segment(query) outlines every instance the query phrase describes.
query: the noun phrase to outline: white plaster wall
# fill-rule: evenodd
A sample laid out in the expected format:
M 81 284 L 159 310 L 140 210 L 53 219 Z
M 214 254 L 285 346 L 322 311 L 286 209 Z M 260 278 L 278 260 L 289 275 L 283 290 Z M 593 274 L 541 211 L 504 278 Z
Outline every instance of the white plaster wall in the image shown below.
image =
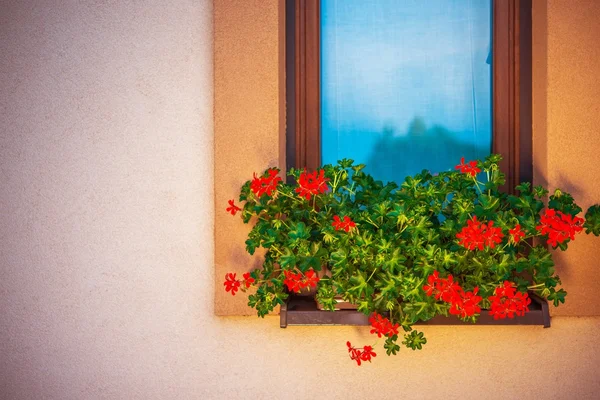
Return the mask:
M 391 359 L 380 353 L 372 365 L 357 367 L 345 356 L 345 342 L 371 343 L 367 328 L 337 327 L 298 327 L 281 330 L 275 317 L 259 320 L 254 317 L 218 318 L 213 313 L 213 107 L 212 4 L 208 1 L 1 1 L 0 9 L 0 399 L 270 399 L 307 398 L 514 399 L 518 398 L 595 399 L 599 391 L 600 319 L 557 317 L 550 330 L 537 327 L 428 327 L 429 344 L 420 352 L 405 351 Z
M 0 1 L 0 399 L 170 398 L 195 397 L 214 358 L 202 356 L 215 342 L 214 326 L 209 331 L 212 297 L 213 220 L 212 191 L 212 5 L 210 1 L 76 1 L 58 0 Z

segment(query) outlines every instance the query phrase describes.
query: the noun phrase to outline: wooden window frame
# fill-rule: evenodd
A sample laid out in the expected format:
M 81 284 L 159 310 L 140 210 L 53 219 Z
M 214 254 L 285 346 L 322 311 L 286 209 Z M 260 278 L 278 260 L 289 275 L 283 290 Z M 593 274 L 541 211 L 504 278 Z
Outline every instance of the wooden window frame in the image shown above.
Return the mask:
M 532 158 L 532 125 L 531 106 L 532 102 L 531 67 L 531 0 L 493 0 L 492 43 L 492 151 L 503 156 L 501 167 L 506 175 L 505 191 L 513 192 L 515 186 L 524 181 L 531 181 L 533 173 Z M 314 170 L 321 165 L 320 117 L 320 0 L 286 0 L 286 166 Z

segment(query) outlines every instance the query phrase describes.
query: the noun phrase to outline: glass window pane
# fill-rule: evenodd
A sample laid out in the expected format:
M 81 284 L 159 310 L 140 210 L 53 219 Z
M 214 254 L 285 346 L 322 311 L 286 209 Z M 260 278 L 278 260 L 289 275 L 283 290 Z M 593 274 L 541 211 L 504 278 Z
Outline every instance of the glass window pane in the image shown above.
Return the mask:
M 367 170 L 379 179 L 402 181 L 406 175 L 428 169 L 433 172 L 451 169 L 463 156 L 468 160 L 487 156 L 491 149 L 491 0 L 321 0 L 321 116 L 322 164 L 329 164 L 343 158 L 352 158 L 357 162 L 367 164 Z

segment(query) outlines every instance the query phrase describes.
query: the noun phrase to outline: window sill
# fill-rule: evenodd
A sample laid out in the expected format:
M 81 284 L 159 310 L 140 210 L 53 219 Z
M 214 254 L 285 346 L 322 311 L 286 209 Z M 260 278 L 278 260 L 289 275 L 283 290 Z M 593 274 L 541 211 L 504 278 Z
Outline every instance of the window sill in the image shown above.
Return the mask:
M 355 310 L 346 310 L 326 311 L 318 309 L 314 298 L 308 297 L 290 296 L 285 304 L 280 307 L 280 328 L 297 325 L 342 325 L 365 326 L 370 325 L 367 316 Z M 546 300 L 530 293 L 531 300 L 530 309 L 526 316 L 495 320 L 484 309 L 475 325 L 539 325 L 545 328 L 550 327 L 550 317 L 548 304 Z M 446 317 L 441 315 L 425 322 L 419 321 L 415 325 L 473 325 L 472 323 L 464 322 L 453 316 Z

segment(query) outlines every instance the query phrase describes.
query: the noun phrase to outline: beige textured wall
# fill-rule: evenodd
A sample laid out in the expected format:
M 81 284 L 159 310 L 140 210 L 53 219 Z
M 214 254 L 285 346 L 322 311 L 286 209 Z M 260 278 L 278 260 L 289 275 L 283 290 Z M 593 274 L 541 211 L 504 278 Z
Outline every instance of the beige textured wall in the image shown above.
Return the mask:
M 535 182 L 547 184 L 551 188 L 560 188 L 569 191 L 585 209 L 595 203 L 600 203 L 600 98 L 600 47 L 598 43 L 600 36 L 600 0 L 562 0 L 544 1 L 534 0 L 533 71 L 534 88 L 533 115 Z M 597 299 L 600 288 L 600 238 L 592 236 L 580 235 L 569 247 L 569 252 L 556 252 L 557 269 L 568 294 L 566 303 L 553 311 L 553 315 L 600 315 L 600 303 Z
M 237 202 L 241 185 L 252 177 L 254 172 L 260 174 L 269 167 L 285 166 L 285 96 L 283 90 L 285 79 L 282 69 L 284 58 L 284 33 L 283 23 L 284 1 L 238 0 L 234 1 L 215 1 L 214 8 L 214 86 L 215 176 L 215 240 L 217 244 L 215 255 L 215 283 L 219 289 L 223 287 L 224 276 L 228 272 L 237 272 L 238 276 L 259 266 L 258 258 L 249 256 L 242 245 L 247 238 L 248 226 L 242 226 L 239 214 L 234 217 L 225 211 L 231 198 Z M 217 290 L 215 297 L 215 310 L 218 315 L 253 315 L 254 311 L 246 306 L 247 300 L 243 294 L 234 297 L 222 290 Z
M 345 340 L 368 344 L 372 339 L 365 328 L 339 327 L 297 327 L 279 330 L 277 318 L 215 317 L 213 217 L 222 212 L 227 198 L 213 202 L 213 160 L 219 163 L 221 155 L 213 156 L 213 109 L 212 2 L 196 0 L 165 2 L 157 1 L 37 2 L 0 2 L 0 274 L 0 399 L 288 399 L 293 395 L 318 398 L 503 399 L 525 398 L 568 399 L 595 399 L 599 390 L 600 318 L 556 317 L 550 330 L 537 327 L 425 327 L 430 342 L 420 353 L 404 350 L 400 356 L 389 358 L 380 353 L 373 364 L 356 368 L 345 355 Z M 231 9 L 231 26 L 256 23 Z M 270 11 L 262 22 L 273 28 L 277 14 Z M 254 98 L 245 110 L 269 108 Z M 263 163 L 275 161 L 277 150 L 270 147 Z M 254 4 L 274 11 L 273 0 Z M 216 11 L 231 2 L 217 0 Z
M 200 398 L 202 392 L 225 368 L 212 369 L 220 362 L 210 353 L 217 345 L 219 326 L 212 321 L 213 243 L 212 2 L 196 0 L 142 1 L 0 0 L 0 399 L 105 399 Z

